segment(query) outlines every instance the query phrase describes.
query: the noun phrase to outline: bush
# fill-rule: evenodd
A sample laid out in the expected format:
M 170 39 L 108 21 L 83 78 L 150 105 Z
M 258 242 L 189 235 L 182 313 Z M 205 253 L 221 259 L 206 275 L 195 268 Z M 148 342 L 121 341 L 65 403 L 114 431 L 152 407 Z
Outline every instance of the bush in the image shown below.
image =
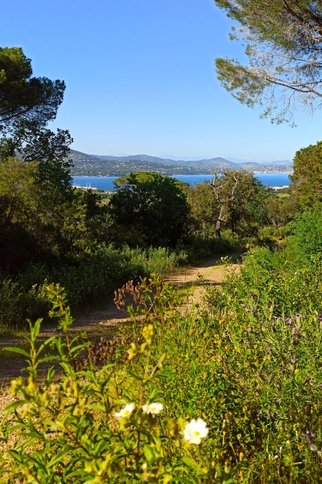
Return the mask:
M 242 251 L 246 250 L 247 242 L 243 239 L 240 238 L 229 230 L 226 230 L 221 232 L 221 238 L 215 238 L 214 236 L 208 237 L 195 235 L 186 240 L 182 247 L 187 254 L 188 260 L 191 262 L 199 261 L 207 258 L 225 254 L 235 251 Z
M 42 287 L 50 283 L 59 283 L 65 287 L 73 311 L 96 306 L 105 303 L 110 298 L 114 291 L 128 280 L 138 281 L 142 277 L 149 276 L 152 272 L 165 273 L 173 271 L 186 257 L 185 251 L 181 251 L 179 255 L 164 248 L 134 249 L 124 246 L 121 250 L 101 245 L 96 250 L 91 252 L 79 263 L 72 265 L 62 265 L 51 268 L 43 264 L 28 264 L 20 275 L 13 280 L 4 275 L 0 284 L 0 324 L 3 328 L 24 326 L 26 319 L 46 318 L 49 306 Z
M 66 336 L 48 339 L 38 350 L 36 344 L 41 320 L 31 327 L 30 354 L 20 349 L 10 349 L 26 356 L 28 363 L 28 383 L 19 378 L 11 383 L 12 395 L 19 398 L 6 408 L 1 439 L 9 448 L 1 457 L 0 475 L 9 482 L 19 479 L 28 482 L 118 483 L 182 481 L 187 483 L 212 482 L 217 474 L 216 482 L 229 482 L 230 468 L 221 469 L 221 465 L 211 466 L 201 454 L 198 447 L 208 434 L 206 422 L 201 419 L 188 421 L 184 418 L 175 420 L 167 415 L 164 399 L 153 383 L 159 372 L 163 372 L 164 353 L 160 355 L 160 325 L 169 311 L 169 289 L 166 285 L 157 296 L 157 304 L 153 303 L 155 320 L 153 324 L 145 324 L 140 334 L 140 347 L 133 342 L 128 352 L 127 364 L 120 371 L 114 364 L 106 363 L 101 369 L 95 368 L 94 359 L 88 360 L 88 366 L 77 369 L 77 359 L 87 347 L 87 343 L 79 344 L 77 338 L 70 340 L 68 333 L 71 320 L 65 297 L 59 288 L 49 287 L 50 298 L 53 302 L 52 314 L 60 319 L 59 327 Z M 59 380 L 54 380 L 54 369 L 49 369 L 45 381 L 41 384 L 37 379 L 39 362 L 58 360 L 61 372 Z M 150 286 L 143 286 L 142 301 L 148 302 L 161 282 L 157 277 Z M 54 352 L 51 356 L 43 357 L 43 352 L 50 347 Z M 145 319 L 151 317 L 151 311 L 144 311 Z
M 229 301 L 234 301 L 235 305 L 248 302 L 250 293 L 255 293 L 262 305 L 272 304 L 273 309 L 273 315 L 277 317 L 291 315 L 297 312 L 303 315 L 311 312 L 313 307 L 316 312 L 322 312 L 321 292 L 322 288 L 321 277 L 321 270 L 319 266 L 303 267 L 296 265 L 291 254 L 288 250 L 282 251 L 266 248 L 256 248 L 243 257 L 244 268 L 237 277 L 228 278 L 224 285 L 224 293 L 219 293 L 217 302 L 226 307 Z
M 285 227 L 281 227 L 267 226 L 268 227 L 261 228 L 258 233 L 259 246 L 260 245 L 265 244 L 263 243 L 270 244 L 279 241 L 286 238 L 287 234 L 287 231 Z
M 3 278 L 0 282 L 0 332 L 4 332 L 13 329 L 17 329 L 26 325 L 26 319 L 38 317 L 40 315 L 47 315 L 49 307 L 47 299 L 43 291 L 43 287 L 36 284 L 32 286 L 27 290 L 17 281 L 12 280 L 8 278 Z
M 288 227 L 291 234 L 289 242 L 289 250 L 292 254 L 292 256 L 296 265 L 305 266 L 314 266 L 318 263 L 321 264 L 322 256 L 322 216 L 320 210 L 316 210 L 312 211 L 307 211 L 303 213 L 293 222 Z

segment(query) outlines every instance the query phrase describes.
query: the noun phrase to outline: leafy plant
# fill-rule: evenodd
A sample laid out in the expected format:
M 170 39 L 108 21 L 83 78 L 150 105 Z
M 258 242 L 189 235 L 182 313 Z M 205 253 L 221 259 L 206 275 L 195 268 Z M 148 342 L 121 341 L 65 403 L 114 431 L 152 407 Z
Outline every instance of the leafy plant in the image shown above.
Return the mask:
M 11 382 L 11 391 L 16 400 L 6 408 L 2 429 L 1 439 L 7 446 L 7 450 L 1 457 L 1 475 L 8 483 L 20 479 L 30 483 L 79 482 L 91 483 L 176 482 L 194 483 L 199 482 L 235 482 L 229 479 L 230 469 L 211 465 L 198 449 L 208 433 L 207 425 L 202 418 L 188 422 L 184 419 L 175 420 L 167 415 L 171 402 L 167 405 L 154 383 L 157 373 L 162 373 L 166 355 L 155 355 L 155 339 L 166 310 L 170 309 L 167 284 L 158 293 L 159 279 L 154 277 L 148 285 L 136 286 L 143 300 L 152 304 L 155 324 L 144 324 L 140 333 L 140 340 L 130 346 L 126 363 L 121 369 L 111 362 L 107 362 L 98 369 L 90 358 L 87 367 L 77 371 L 77 361 L 89 344 L 80 342 L 79 337 L 70 338 L 69 331 L 72 320 L 63 290 L 58 286 L 48 286 L 49 297 L 53 305 L 51 315 L 59 318 L 58 328 L 64 335 L 48 339 L 38 348 L 36 344 L 41 321 L 37 321 L 35 325 L 30 324 L 29 351 L 18 348 L 6 348 L 26 357 L 28 379 L 19 378 Z M 53 367 L 49 368 L 44 382 L 38 379 L 39 365 L 56 361 L 60 367 L 57 373 Z M 147 305 L 142 314 L 149 320 L 153 315 Z M 152 298 L 152 286 L 157 299 Z M 135 312 L 132 307 L 133 322 Z

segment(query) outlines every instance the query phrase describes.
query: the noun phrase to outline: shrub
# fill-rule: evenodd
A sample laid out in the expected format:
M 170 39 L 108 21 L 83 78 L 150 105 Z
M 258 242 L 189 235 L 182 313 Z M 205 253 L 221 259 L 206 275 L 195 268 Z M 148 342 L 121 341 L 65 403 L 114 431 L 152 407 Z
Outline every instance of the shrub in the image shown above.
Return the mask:
M 37 348 L 36 343 L 41 321 L 30 327 L 30 353 L 18 348 L 10 348 L 28 359 L 28 382 L 19 377 L 11 383 L 11 391 L 17 399 L 6 408 L 1 438 L 9 448 L 1 457 L 0 474 L 9 482 L 19 479 L 31 483 L 68 482 L 93 484 L 107 482 L 111 483 L 158 482 L 234 482 L 229 480 L 231 471 L 228 466 L 210 465 L 198 448 L 209 432 L 202 418 L 188 421 L 184 418 L 176 420 L 167 415 L 171 402 L 166 403 L 154 384 L 157 373 L 162 373 L 166 354 L 159 356 L 154 341 L 165 312 L 169 311 L 167 293 L 169 289 L 166 285 L 156 296 L 154 324 L 144 324 L 140 332 L 140 345 L 133 342 L 128 352 L 127 363 L 120 372 L 115 364 L 107 363 L 99 370 L 90 359 L 87 367 L 77 371 L 77 359 L 89 344 L 85 343 L 79 344 L 78 338 L 70 339 L 68 330 L 72 321 L 65 297 L 60 288 L 49 287 L 53 307 L 52 314 L 60 319 L 59 327 L 66 336 L 50 338 Z M 55 359 L 59 363 L 61 373 L 58 380 L 54 379 L 55 370 L 51 367 L 44 382 L 38 382 L 38 367 L 41 362 L 49 362 Z M 156 277 L 150 286 L 141 286 L 142 301 L 148 302 L 161 282 Z M 53 353 L 50 357 L 42 355 L 49 347 Z M 144 316 L 149 319 L 152 313 L 144 311 Z
M 238 237 L 237 234 L 232 233 L 231 230 L 226 230 L 221 232 L 221 238 L 215 238 L 213 235 L 208 237 L 195 235 L 186 240 L 182 247 L 187 254 L 188 260 L 192 262 L 201 260 L 235 251 L 242 251 L 246 250 L 247 241 Z
M 13 328 L 17 329 L 24 326 L 27 318 L 31 318 L 38 317 L 39 314 L 47 314 L 49 308 L 47 299 L 43 291 L 43 286 L 35 284 L 27 290 L 21 285 L 19 281 L 15 281 L 8 278 L 3 278 L 0 282 L 0 332 L 7 331 Z
M 291 234 L 289 242 L 289 251 L 292 252 L 292 256 L 297 266 L 314 266 L 318 263 L 321 264 L 322 256 L 322 218 L 321 211 L 319 210 L 307 211 L 303 213 L 293 222 L 288 227 Z
M 4 273 L 0 282 L 0 324 L 3 328 L 24 326 L 26 319 L 35 319 L 39 317 L 45 318 L 48 312 L 49 307 L 43 287 L 49 283 L 59 283 L 64 286 L 73 312 L 105 303 L 110 298 L 114 290 L 129 280 L 139 281 L 141 277 L 149 276 L 152 272 L 165 273 L 173 271 L 186 257 L 185 251 L 178 254 L 165 248 L 130 249 L 127 245 L 120 249 L 101 245 L 94 251 L 88 253 L 81 262 L 70 265 L 61 265 L 53 267 L 49 267 L 44 264 L 29 264 L 25 266 L 25 270 L 16 278 L 9 278 Z

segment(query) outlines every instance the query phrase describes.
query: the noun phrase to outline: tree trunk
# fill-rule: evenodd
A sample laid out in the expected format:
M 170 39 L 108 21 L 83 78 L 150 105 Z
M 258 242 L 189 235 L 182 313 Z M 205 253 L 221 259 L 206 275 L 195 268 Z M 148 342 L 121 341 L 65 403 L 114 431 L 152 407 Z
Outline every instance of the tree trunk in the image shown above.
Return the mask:
M 219 220 L 217 220 L 215 230 L 215 237 L 218 239 L 222 238 L 221 237 L 221 221 Z

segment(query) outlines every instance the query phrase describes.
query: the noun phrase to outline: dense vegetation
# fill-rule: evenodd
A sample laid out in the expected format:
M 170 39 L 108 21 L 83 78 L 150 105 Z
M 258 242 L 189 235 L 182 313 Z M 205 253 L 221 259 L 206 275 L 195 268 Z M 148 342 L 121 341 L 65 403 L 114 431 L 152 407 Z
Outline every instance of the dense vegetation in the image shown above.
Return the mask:
M 276 193 L 259 184 L 250 173 L 242 172 L 229 172 L 222 174 L 218 187 L 210 184 L 204 184 L 191 188 L 172 179 L 154 173 L 132 174 L 124 181 L 120 179 L 117 190 L 112 196 L 65 187 L 61 190 L 48 189 L 38 179 L 39 162 L 28 162 L 15 158 L 3 159 L 0 166 L 0 322 L 2 330 L 23 325 L 27 318 L 46 317 L 48 304 L 43 288 L 49 283 L 59 283 L 65 287 L 73 311 L 104 302 L 114 290 L 129 279 L 139 280 L 157 269 L 161 272 L 174 269 L 180 263 L 244 248 L 257 242 L 263 236 L 266 241 L 282 224 L 294 215 L 296 207 L 291 199 L 279 199 Z M 219 222 L 221 229 L 216 231 Z
M 320 143 L 301 150 L 295 155 L 295 170 L 291 189 L 279 194 L 260 184 L 249 172 L 237 171 L 214 173 L 213 181 L 192 187 L 156 173 L 132 173 L 116 181 L 116 192 L 109 196 L 71 188 L 69 161 L 65 159 L 71 137 L 67 131 L 49 132 L 46 124 L 54 118 L 63 97 L 64 83 L 32 78 L 31 64 L 20 48 L 0 49 L 0 326 L 2 334 L 25 325 L 27 317 L 33 321 L 26 347 L 11 349 L 27 358 L 27 378 L 19 377 L 10 384 L 14 400 L 4 412 L 0 435 L 0 482 L 59 483 L 183 482 L 190 483 L 319 483 L 322 454 L 321 414 L 322 226 L 320 184 L 316 182 L 315 167 L 320 168 Z M 204 303 L 182 315 L 177 292 L 161 276 L 184 262 L 248 248 L 240 273 L 228 275 L 220 287 L 205 287 Z M 126 298 L 132 297 L 135 304 L 128 309 L 131 322 L 112 340 L 93 344 L 83 335 L 70 334 L 71 313 L 105 302 L 116 288 L 115 304 L 122 307 Z M 43 318 L 54 317 L 61 333 L 40 344 L 37 339 Z M 47 377 L 41 380 L 37 372 L 41 363 L 50 363 Z

